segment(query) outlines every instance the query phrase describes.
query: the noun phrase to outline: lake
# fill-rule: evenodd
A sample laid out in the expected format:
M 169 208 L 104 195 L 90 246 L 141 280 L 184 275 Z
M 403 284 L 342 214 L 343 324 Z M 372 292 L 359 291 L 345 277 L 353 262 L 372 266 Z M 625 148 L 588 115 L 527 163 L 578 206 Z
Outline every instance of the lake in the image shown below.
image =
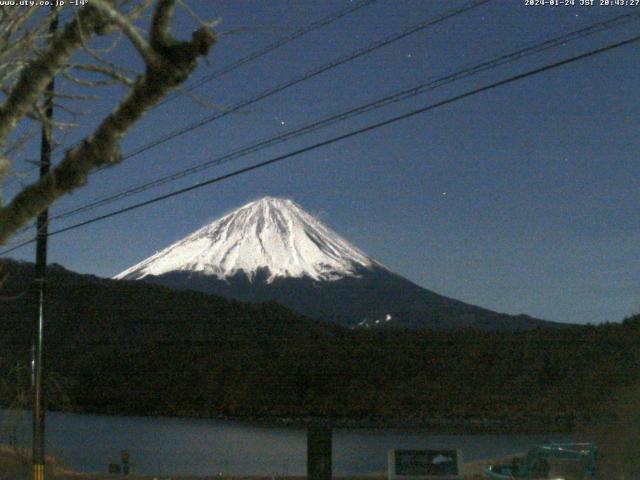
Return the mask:
M 237 421 L 172 418 L 128 417 L 76 414 L 52 412 L 46 416 L 46 452 L 55 456 L 65 465 L 78 471 L 106 473 L 109 463 L 120 463 L 120 451 L 130 450 L 132 473 L 147 475 L 212 475 L 216 474 L 255 475 L 306 475 L 306 429 L 293 427 L 268 427 Z M 461 448 L 465 461 L 504 456 L 524 451 L 546 440 L 567 441 L 567 436 L 551 435 L 436 435 L 424 431 L 389 429 L 335 429 L 333 435 L 334 475 L 367 474 L 386 471 L 388 449 Z M 13 443 L 24 446 L 30 446 L 31 421 L 29 412 L 0 411 L 0 443 Z

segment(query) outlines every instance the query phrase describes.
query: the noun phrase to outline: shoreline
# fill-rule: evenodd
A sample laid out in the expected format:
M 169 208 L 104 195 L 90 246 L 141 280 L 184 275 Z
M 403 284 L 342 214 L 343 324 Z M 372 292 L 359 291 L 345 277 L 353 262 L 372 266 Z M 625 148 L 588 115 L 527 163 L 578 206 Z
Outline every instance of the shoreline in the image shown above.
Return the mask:
M 189 475 L 128 475 L 124 477 L 120 474 L 90 473 L 74 471 L 63 466 L 54 456 L 46 455 L 46 466 L 47 476 L 53 480 L 112 480 L 124 478 L 131 480 L 306 480 L 307 476 L 287 476 L 249 475 L 245 476 L 225 475 L 207 475 L 203 476 Z M 11 447 L 7 445 L 0 445 L 0 480 L 30 478 L 31 467 L 30 462 L 30 450 Z M 482 479 L 481 472 L 483 467 L 491 463 L 502 462 L 511 459 L 514 455 L 499 459 L 490 459 L 465 462 L 462 477 L 466 480 Z M 386 472 L 364 475 L 338 476 L 331 477 L 340 480 L 382 480 L 387 478 Z
M 511 419 L 465 418 L 418 418 L 414 417 L 398 418 L 378 418 L 374 417 L 362 418 L 332 418 L 308 416 L 233 416 L 222 414 L 212 415 L 186 414 L 168 415 L 158 414 L 120 413 L 108 410 L 76 409 L 53 410 L 46 413 L 119 417 L 144 418 L 155 419 L 198 420 L 242 423 L 256 426 L 274 428 L 307 428 L 311 425 L 318 424 L 328 425 L 335 429 L 417 431 L 440 435 L 547 435 L 560 434 L 568 435 L 574 433 L 574 426 L 551 418 L 530 418 L 522 417 Z M 29 415 L 31 411 L 19 411 Z

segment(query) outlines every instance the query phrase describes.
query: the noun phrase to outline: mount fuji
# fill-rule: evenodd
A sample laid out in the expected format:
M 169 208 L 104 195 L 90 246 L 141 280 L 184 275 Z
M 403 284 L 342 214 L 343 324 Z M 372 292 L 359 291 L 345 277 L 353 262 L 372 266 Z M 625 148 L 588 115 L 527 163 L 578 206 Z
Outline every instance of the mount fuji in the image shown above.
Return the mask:
M 266 197 L 239 208 L 115 276 L 119 280 L 141 280 L 177 289 L 197 290 L 239 300 L 255 302 L 275 301 L 310 317 L 353 327 L 389 327 L 449 329 L 458 328 L 477 328 L 487 330 L 521 330 L 556 324 L 521 315 L 515 316 L 502 314 L 446 297 L 427 290 L 392 272 L 330 229 L 291 200 Z
M 116 279 L 142 278 L 161 275 L 171 272 L 196 272 L 223 280 L 242 272 L 252 281 L 260 272 L 266 275 L 265 282 L 270 283 L 279 278 L 308 278 L 319 281 L 332 281 L 348 276 L 354 276 L 359 268 L 371 269 L 376 262 L 321 223 L 290 200 L 267 197 L 248 204 L 210 224 L 116 276 Z

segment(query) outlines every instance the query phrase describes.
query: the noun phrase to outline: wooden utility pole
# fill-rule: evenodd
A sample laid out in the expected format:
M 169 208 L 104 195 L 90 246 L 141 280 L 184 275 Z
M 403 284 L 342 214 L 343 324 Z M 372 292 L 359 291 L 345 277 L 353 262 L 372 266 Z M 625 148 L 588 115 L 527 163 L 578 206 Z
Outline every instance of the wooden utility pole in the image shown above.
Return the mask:
M 37 295 L 38 307 L 33 347 L 33 383 L 32 387 L 33 399 L 32 467 L 32 480 L 45 480 L 45 444 L 44 440 L 45 412 L 43 389 L 43 351 L 46 281 L 47 253 L 48 223 L 48 208 L 39 214 L 37 221 L 36 264 L 35 280 Z M 51 164 L 52 139 L 53 131 L 52 121 L 53 117 L 53 99 L 55 88 L 53 77 L 46 88 L 44 101 L 45 117 L 42 127 L 40 168 L 40 178 L 46 176 L 49 172 Z M 58 17 L 52 2 L 52 10 L 53 14 L 49 29 L 49 35 L 54 35 L 57 29 Z

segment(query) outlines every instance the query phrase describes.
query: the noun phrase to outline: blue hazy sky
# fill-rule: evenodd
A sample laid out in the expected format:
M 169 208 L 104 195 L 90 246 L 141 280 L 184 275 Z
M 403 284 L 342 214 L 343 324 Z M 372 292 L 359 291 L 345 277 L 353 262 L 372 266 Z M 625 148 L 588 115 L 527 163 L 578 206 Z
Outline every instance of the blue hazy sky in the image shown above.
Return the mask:
M 291 198 L 390 269 L 433 291 L 502 312 L 527 314 L 551 320 L 581 323 L 615 321 L 640 310 L 640 123 L 640 47 L 637 43 L 481 94 L 395 124 L 205 188 L 50 239 L 49 259 L 77 271 L 110 277 L 240 205 L 266 195 Z M 476 63 L 640 7 L 595 6 L 526 6 L 524 0 L 496 0 L 323 74 L 91 177 L 88 186 L 52 207 L 53 214 L 226 153 L 260 139 Z M 142 121 L 123 142 L 124 153 L 166 132 L 199 119 L 432 16 L 466 2 L 447 0 L 380 0 L 193 91 L 200 103 L 184 95 L 159 107 Z M 53 230 L 299 148 L 532 68 L 638 34 L 638 21 L 445 87 L 111 205 L 51 224 Z M 201 77 L 319 18 L 350 4 L 343 0 L 285 1 L 277 0 L 189 1 L 190 6 L 204 19 L 218 18 L 219 41 L 193 78 Z M 68 144 L 94 126 L 100 114 L 112 108 L 117 95 L 105 93 L 77 130 L 64 139 Z M 128 66 L 140 65 L 132 50 L 116 49 L 114 59 Z M 194 23 L 183 13 L 176 21 L 176 34 L 189 33 Z M 33 261 L 35 248 L 31 244 L 10 256 Z

